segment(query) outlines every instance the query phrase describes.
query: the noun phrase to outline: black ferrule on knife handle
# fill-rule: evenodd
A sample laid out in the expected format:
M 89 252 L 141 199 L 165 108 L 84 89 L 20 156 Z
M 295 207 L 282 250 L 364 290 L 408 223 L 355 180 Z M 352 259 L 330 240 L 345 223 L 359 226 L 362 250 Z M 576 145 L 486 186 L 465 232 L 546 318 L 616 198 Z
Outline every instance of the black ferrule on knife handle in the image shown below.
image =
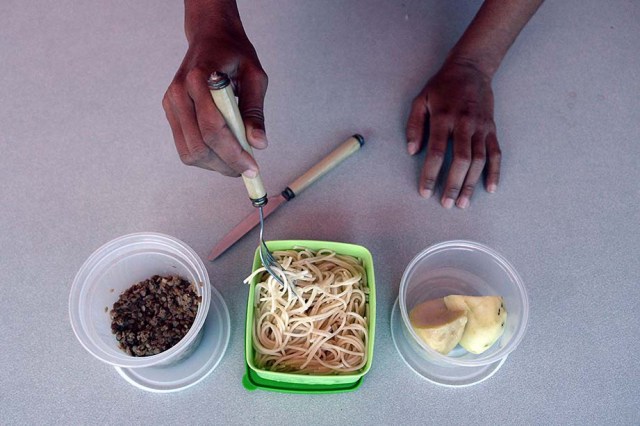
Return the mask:
M 281 195 L 288 201 L 294 198 L 296 195 L 290 187 L 288 187 L 286 188 L 281 193 Z
M 363 136 L 359 134 L 354 134 L 352 137 L 356 139 L 361 147 L 365 144 L 365 140 Z

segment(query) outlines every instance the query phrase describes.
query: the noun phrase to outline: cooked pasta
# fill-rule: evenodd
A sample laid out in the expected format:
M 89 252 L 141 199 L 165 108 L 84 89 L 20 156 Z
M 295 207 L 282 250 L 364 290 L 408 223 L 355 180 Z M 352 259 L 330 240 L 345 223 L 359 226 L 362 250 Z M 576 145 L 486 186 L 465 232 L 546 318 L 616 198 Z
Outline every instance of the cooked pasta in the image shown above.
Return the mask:
M 326 249 L 315 251 L 298 247 L 291 250 L 273 252 L 282 267 L 277 273 L 285 283 L 285 287 L 280 284 L 261 267 L 244 281 L 249 284 L 256 275 L 260 275 L 260 281 L 255 287 L 254 323 L 252 329 L 256 366 L 273 371 L 319 374 L 342 374 L 357 371 L 364 367 L 367 361 L 368 325 L 368 290 L 365 270 L 360 261 L 352 256 L 341 255 Z M 294 284 L 295 295 L 291 289 L 290 282 Z

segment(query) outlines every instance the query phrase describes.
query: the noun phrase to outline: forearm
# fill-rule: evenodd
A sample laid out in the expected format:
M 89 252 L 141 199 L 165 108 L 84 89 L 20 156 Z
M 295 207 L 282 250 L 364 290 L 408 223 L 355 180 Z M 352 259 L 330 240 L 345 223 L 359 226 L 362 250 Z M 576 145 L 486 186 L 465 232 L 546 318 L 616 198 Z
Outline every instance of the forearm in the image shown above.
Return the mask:
M 204 38 L 215 37 L 218 27 L 231 28 L 244 34 L 244 32 L 235 0 L 185 0 L 185 32 L 187 39 L 190 43 L 195 40 Z
M 449 54 L 445 63 L 459 63 L 476 67 L 489 78 L 493 77 L 506 53 L 520 32 L 542 4 L 543 0 L 485 0 L 475 17 L 460 39 Z

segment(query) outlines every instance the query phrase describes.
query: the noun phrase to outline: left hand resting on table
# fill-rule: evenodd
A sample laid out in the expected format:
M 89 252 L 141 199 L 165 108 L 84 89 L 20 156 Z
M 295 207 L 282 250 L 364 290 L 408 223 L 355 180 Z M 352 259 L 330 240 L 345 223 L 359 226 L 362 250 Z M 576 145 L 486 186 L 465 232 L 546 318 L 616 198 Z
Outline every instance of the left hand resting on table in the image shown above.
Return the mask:
M 455 204 L 462 209 L 468 206 L 475 187 L 486 166 L 486 177 L 485 184 L 487 192 L 495 192 L 499 181 L 501 153 L 496 134 L 496 129 L 493 117 L 493 93 L 491 87 L 491 79 L 469 62 L 452 60 L 446 62 L 440 70 L 431 78 L 418 96 L 414 99 L 407 125 L 407 147 L 409 154 L 413 155 L 420 151 L 426 139 L 427 143 L 426 157 L 419 181 L 419 193 L 427 199 L 434 193 L 437 179 L 443 164 L 449 138 L 453 139 L 453 157 L 442 195 L 441 203 L 446 208 L 451 208 Z M 429 123 L 428 128 L 428 135 L 425 135 L 425 123 L 428 118 Z

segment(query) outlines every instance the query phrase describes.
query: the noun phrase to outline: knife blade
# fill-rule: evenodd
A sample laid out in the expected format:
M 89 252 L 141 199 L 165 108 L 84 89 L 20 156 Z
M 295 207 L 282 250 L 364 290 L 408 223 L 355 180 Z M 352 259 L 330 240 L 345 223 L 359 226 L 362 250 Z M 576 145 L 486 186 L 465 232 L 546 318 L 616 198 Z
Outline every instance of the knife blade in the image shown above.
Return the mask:
M 266 218 L 283 204 L 291 200 L 351 155 L 359 150 L 365 142 L 364 138 L 359 134 L 355 134 L 340 145 L 290 184 L 277 196 L 269 199 L 268 203 L 263 208 L 264 217 Z M 259 224 L 259 212 L 255 210 L 248 215 L 216 244 L 213 248 L 208 258 L 211 262 L 218 257 L 250 231 Z

